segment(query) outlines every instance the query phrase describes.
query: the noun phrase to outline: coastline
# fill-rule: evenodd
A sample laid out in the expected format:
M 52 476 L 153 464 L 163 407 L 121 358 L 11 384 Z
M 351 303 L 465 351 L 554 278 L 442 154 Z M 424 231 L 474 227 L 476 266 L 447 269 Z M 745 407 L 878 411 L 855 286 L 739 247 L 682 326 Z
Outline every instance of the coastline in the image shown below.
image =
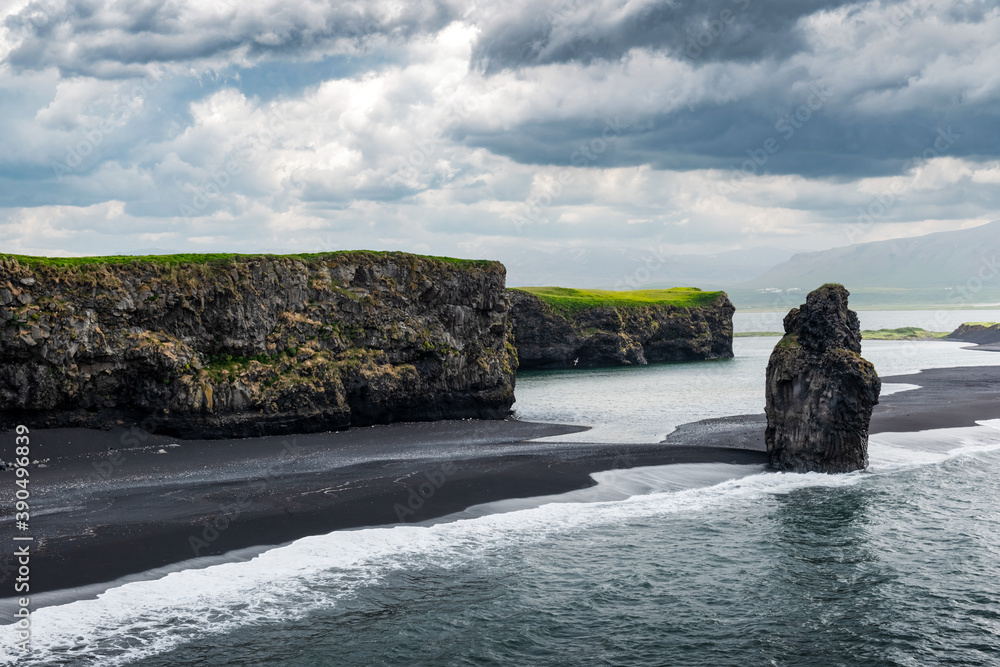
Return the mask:
M 273 436 L 240 440 L 178 441 L 169 437 L 115 429 L 109 432 L 72 429 L 33 432 L 34 447 L 47 459 L 44 468 L 31 468 L 36 502 L 32 526 L 37 545 L 32 554 L 32 594 L 102 583 L 198 557 L 212 556 L 256 546 L 274 546 L 311 535 L 352 528 L 427 521 L 491 501 L 556 494 L 594 485 L 591 473 L 618 467 L 709 462 L 764 464 L 762 453 L 720 448 L 530 442 L 535 438 L 580 432 L 586 427 L 524 422 L 467 420 L 401 423 L 290 437 Z M 108 444 L 140 439 L 139 446 L 108 450 Z M 1 598 L 11 598 L 13 587 L 5 586 Z
M 31 525 L 37 540 L 32 556 L 32 594 L 106 582 L 199 557 L 223 554 L 251 547 L 275 545 L 334 530 L 427 521 L 491 501 L 557 494 L 594 485 L 591 474 L 602 470 L 680 463 L 764 464 L 763 439 L 764 415 L 727 417 L 682 425 L 661 443 L 640 444 L 564 443 L 537 442 L 533 439 L 582 432 L 586 427 L 501 420 L 402 423 L 317 434 L 222 441 L 183 441 L 139 431 L 66 429 L 33 431 L 34 455 L 47 460 L 43 468 L 32 467 L 32 484 L 38 499 Z M 873 417 L 871 433 L 904 432 L 975 425 L 976 421 L 1000 417 L 1000 367 L 961 367 L 883 378 L 884 382 L 918 384 L 921 388 L 884 396 Z M 5 586 L 1 597 L 12 598 L 12 586 Z
M 1000 418 L 1000 367 L 978 366 L 923 370 L 917 373 L 882 377 L 883 384 L 908 384 L 919 385 L 918 389 L 907 390 L 883 396 L 873 412 L 869 434 L 893 432 L 908 433 L 929 430 L 977 426 L 977 421 Z M 680 426 L 663 440 L 664 444 L 707 447 L 723 440 L 729 446 L 765 452 L 764 431 L 767 417 L 762 413 L 718 418 L 689 423 Z

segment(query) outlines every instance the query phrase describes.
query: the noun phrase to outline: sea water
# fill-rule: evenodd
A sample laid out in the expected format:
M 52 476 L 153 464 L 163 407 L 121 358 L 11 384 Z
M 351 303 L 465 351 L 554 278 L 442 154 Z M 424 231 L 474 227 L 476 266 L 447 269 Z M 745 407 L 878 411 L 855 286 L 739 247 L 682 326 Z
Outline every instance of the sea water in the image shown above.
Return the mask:
M 654 467 L 596 473 L 597 487 L 556 497 L 494 503 L 425 524 L 342 531 L 302 539 L 247 560 L 178 571 L 153 579 L 113 587 L 96 597 L 35 610 L 33 652 L 27 657 L 13 652 L 11 640 L 0 642 L 0 660 L 27 665 L 628 665 L 1000 665 L 1000 425 L 999 420 L 971 428 L 872 436 L 870 470 L 847 475 L 777 474 L 756 466 L 709 464 Z M 693 415 L 719 416 L 761 410 L 762 368 L 773 340 L 739 339 L 736 359 L 718 363 L 712 383 L 699 381 L 697 365 L 683 364 L 642 368 L 526 375 L 518 380 L 518 412 L 523 415 L 588 424 L 623 441 L 659 434 Z M 914 348 L 873 340 L 863 350 L 884 375 L 928 366 L 1000 363 L 1000 354 L 968 351 L 953 343 L 921 342 Z M 612 401 L 591 400 L 591 411 L 577 409 L 589 393 Z
M 547 438 L 553 442 L 575 441 L 632 443 L 659 442 L 681 424 L 706 419 L 763 412 L 765 403 L 764 380 L 767 361 L 778 337 L 734 338 L 734 358 L 699 362 L 610 368 L 522 372 L 517 377 L 515 412 L 522 420 L 588 425 L 593 427 L 589 432 Z M 950 341 L 863 341 L 863 354 L 883 377 L 914 373 L 921 369 L 965 366 L 1000 365 L 1000 353 L 966 349 L 970 344 Z M 913 387 L 912 383 L 899 384 L 885 383 L 884 394 Z
M 1000 322 L 1000 310 L 991 309 L 943 310 L 904 311 L 857 311 L 862 329 L 873 330 L 918 327 L 929 331 L 944 332 L 954 331 L 961 323 L 972 322 Z M 783 318 L 787 311 L 771 311 L 769 312 L 738 312 L 734 314 L 733 323 L 735 332 L 783 332 Z M 805 294 L 798 296 L 799 301 L 805 301 Z

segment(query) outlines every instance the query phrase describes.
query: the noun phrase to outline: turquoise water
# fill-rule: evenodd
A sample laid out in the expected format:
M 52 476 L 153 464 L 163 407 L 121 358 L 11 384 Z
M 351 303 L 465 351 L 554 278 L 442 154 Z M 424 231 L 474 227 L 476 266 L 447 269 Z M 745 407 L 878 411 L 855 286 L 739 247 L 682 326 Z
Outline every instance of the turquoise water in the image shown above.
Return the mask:
M 554 441 L 627 442 L 659 442 L 679 424 L 711 418 L 764 412 L 764 378 L 768 357 L 779 338 L 775 337 L 734 338 L 735 358 L 714 361 L 600 369 L 524 372 L 518 374 L 514 410 L 522 420 L 590 425 L 593 429 L 585 433 L 548 439 Z M 863 354 L 883 377 L 916 372 L 921 369 L 1000 364 L 1000 353 L 964 349 L 968 344 L 942 341 L 863 341 Z M 886 386 L 884 390 L 889 392 L 902 387 Z
M 321 603 L 297 620 L 248 628 L 165 654 L 148 665 L 232 665 L 232 645 L 261 664 L 430 665 L 996 665 L 1000 659 L 999 577 L 1000 521 L 996 506 L 1000 453 L 991 451 L 838 479 L 760 474 L 700 491 L 652 494 L 627 502 L 566 508 L 583 516 L 523 517 L 523 525 L 492 526 L 480 533 L 455 536 L 456 554 L 442 544 L 398 557 L 392 567 L 378 568 L 373 581 L 339 603 Z
M 36 609 L 34 652 L 24 665 L 639 665 L 1000 665 L 1000 429 L 1000 420 L 973 428 L 873 436 L 867 472 L 836 476 L 770 473 L 760 467 L 713 464 L 657 467 L 597 473 L 597 487 L 563 496 L 495 503 L 427 524 L 362 529 L 306 538 L 243 560 L 184 570 L 111 588 L 96 598 Z M 527 374 L 518 380 L 518 412 L 525 416 L 594 425 L 593 432 L 623 441 L 648 440 L 682 421 L 761 409 L 763 368 L 774 339 L 739 339 L 735 360 L 624 369 Z M 883 375 L 936 365 L 1000 364 L 1000 355 L 962 350 L 958 344 L 867 342 L 864 351 Z M 0 660 L 15 658 L 4 641 Z
M 863 329 L 892 329 L 904 327 L 917 327 L 932 331 L 953 331 L 962 323 L 987 321 L 1000 322 L 1000 310 L 936 310 L 914 311 L 857 311 Z M 733 315 L 734 332 L 783 331 L 782 320 L 787 311 L 758 313 L 738 312 Z
M 767 473 L 753 466 L 674 466 L 617 472 L 600 484 L 634 489 L 628 498 L 590 502 L 556 502 L 434 524 L 348 531 L 301 540 L 249 561 L 175 573 L 164 578 L 116 588 L 101 597 L 36 612 L 36 665 L 592 665 L 993 665 L 1000 661 L 1000 514 L 996 481 L 1000 472 L 1000 429 L 980 428 L 873 442 L 870 472 L 836 476 Z

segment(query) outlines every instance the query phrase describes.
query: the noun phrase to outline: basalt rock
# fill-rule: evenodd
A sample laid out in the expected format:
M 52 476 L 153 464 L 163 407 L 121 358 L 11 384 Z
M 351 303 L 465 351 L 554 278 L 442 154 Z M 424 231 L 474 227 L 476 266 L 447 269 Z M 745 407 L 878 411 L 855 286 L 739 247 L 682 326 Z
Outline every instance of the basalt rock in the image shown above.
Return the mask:
M 518 289 L 509 289 L 519 367 L 525 369 L 589 368 L 714 359 L 733 357 L 733 333 L 732 316 L 735 309 L 724 292 L 712 302 L 692 307 L 672 305 L 600 306 L 568 312 L 560 312 L 535 295 Z
M 785 335 L 775 348 L 768 363 L 766 375 L 766 445 L 772 467 L 785 471 L 838 473 L 865 469 L 868 463 L 868 431 L 873 408 L 878 402 L 881 384 L 873 365 L 861 357 L 861 335 L 857 314 L 848 308 L 848 292 L 843 286 L 828 284 L 810 293 L 802 306 L 791 310 L 784 320 Z
M 994 323 L 964 323 L 945 338 L 948 340 L 953 340 L 974 343 L 980 345 L 995 345 L 1000 343 L 1000 324 Z
M 143 424 L 146 429 L 187 437 L 221 438 L 314 431 L 393 421 L 456 418 L 502 418 L 511 412 L 516 364 L 502 264 L 361 251 L 299 256 L 245 256 L 177 258 L 136 258 L 126 261 L 80 263 L 0 256 L 0 430 L 15 426 L 103 428 Z

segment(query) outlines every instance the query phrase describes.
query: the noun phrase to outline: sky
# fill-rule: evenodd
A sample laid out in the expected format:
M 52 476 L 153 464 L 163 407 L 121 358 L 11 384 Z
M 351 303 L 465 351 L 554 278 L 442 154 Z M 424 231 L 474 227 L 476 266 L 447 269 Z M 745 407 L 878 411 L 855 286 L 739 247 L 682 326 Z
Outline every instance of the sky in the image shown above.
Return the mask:
M 257 0 L 0 0 L 0 251 L 41 255 L 111 254 L 157 252 L 310 252 L 351 248 L 390 249 L 450 256 L 499 258 L 516 267 L 548 261 L 572 281 L 592 271 L 581 258 L 619 249 L 669 254 L 811 250 L 976 226 L 1000 218 L 1000 8 L 994 0 L 904 0 L 900 2 L 846 2 L 838 0 L 513 0 L 502 2 Z

